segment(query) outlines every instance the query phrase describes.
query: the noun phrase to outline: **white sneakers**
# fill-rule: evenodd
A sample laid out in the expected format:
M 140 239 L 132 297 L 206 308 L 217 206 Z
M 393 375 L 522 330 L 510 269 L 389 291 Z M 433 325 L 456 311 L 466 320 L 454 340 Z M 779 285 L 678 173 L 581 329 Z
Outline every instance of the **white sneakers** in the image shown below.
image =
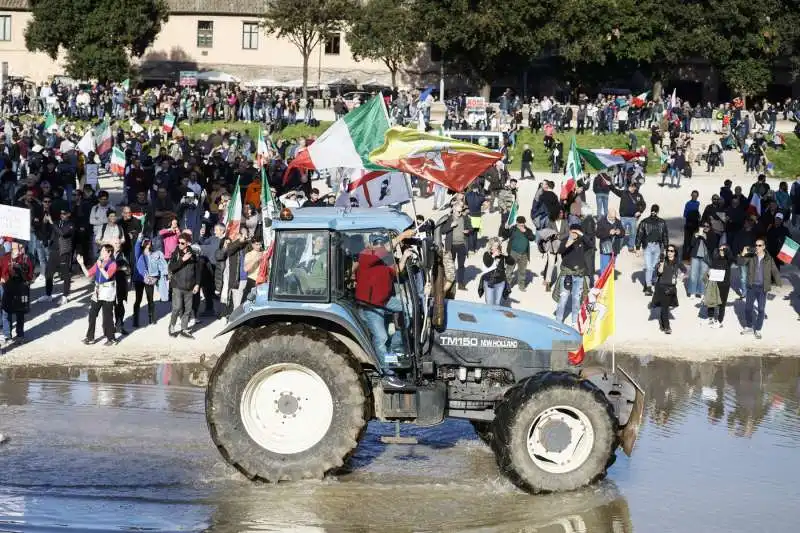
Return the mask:
M 34 304 L 43 303 L 49 302 L 52 301 L 52 296 L 44 295 L 42 295 L 33 302 Z
M 33 301 L 34 304 L 52 302 L 56 302 L 57 305 L 65 305 L 69 301 L 67 296 L 62 294 L 60 297 L 53 296 L 43 295 Z

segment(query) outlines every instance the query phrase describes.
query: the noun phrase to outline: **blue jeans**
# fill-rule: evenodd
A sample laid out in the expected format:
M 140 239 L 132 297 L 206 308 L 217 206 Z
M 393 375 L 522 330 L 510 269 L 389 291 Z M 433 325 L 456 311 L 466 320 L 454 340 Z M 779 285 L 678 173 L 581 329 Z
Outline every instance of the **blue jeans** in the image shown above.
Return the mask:
M 747 264 L 742 266 L 738 266 L 740 283 L 740 289 L 741 295 L 745 295 L 747 291 L 747 287 L 748 269 Z
M 13 323 L 12 317 L 16 314 L 16 337 L 19 338 L 24 336 L 24 313 L 10 313 L 0 308 L 0 318 L 2 322 L 2 326 L 3 336 L 9 340 L 11 337 L 11 330 Z M 4 291 L 4 286 L 0 284 L 0 300 L 2 300 Z
M 708 264 L 701 258 L 692 257 L 690 263 L 690 271 L 687 290 L 689 295 L 704 295 L 704 279 L 709 269 Z
M 609 193 L 596 193 L 597 212 L 596 214 L 598 219 L 607 215 L 608 209 Z
M 625 231 L 625 238 L 624 242 L 629 250 L 633 250 L 635 245 L 636 227 L 637 222 L 635 217 L 621 217 L 621 222 L 623 227 Z
M 603 275 L 602 274 L 611 261 L 612 255 L 610 254 L 600 254 L 600 266 L 599 275 Z
M 755 285 L 747 288 L 745 307 L 745 318 L 746 326 L 751 328 L 755 331 L 759 331 L 762 329 L 765 316 L 766 293 L 762 285 Z M 755 322 L 753 319 L 754 303 L 758 301 L 758 313 L 755 318 Z
M 563 275 L 561 283 L 558 303 L 556 313 L 556 319 L 562 322 L 566 322 L 566 308 L 567 304 L 571 299 L 571 323 L 572 327 L 576 326 L 577 319 L 581 304 L 581 300 L 583 289 L 583 276 L 571 276 L 572 280 L 572 285 L 571 289 L 565 289 L 565 283 L 568 277 Z
M 644 262 L 645 264 L 644 269 L 645 287 L 652 287 L 656 267 L 659 261 L 661 252 L 661 245 L 658 243 L 649 243 L 644 250 Z
M 488 282 L 484 281 L 484 299 L 486 304 L 489 305 L 500 306 L 503 298 L 503 292 L 507 283 L 503 282 L 499 283 L 491 287 Z
M 360 307 L 359 312 L 361 317 L 364 321 L 371 335 L 374 348 L 379 358 L 382 368 L 387 369 L 387 357 L 390 351 L 402 351 L 402 336 L 399 330 L 396 331 L 390 340 L 386 324 L 386 317 L 385 310 L 372 307 Z M 403 307 L 397 296 L 393 296 L 382 306 L 387 310 L 394 312 L 403 312 Z

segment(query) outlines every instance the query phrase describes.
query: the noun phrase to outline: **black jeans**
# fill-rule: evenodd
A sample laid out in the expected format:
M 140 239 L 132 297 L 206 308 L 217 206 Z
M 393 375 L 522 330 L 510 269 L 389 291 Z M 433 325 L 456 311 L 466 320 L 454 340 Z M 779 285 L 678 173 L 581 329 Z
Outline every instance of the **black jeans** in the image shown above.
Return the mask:
M 721 303 L 719 306 L 709 308 L 708 312 L 709 318 L 715 319 L 719 322 L 722 323 L 724 319 L 726 306 L 730 289 L 730 283 L 717 282 Z
M 467 246 L 464 244 L 454 244 L 451 248 L 454 259 L 457 265 L 456 270 L 456 281 L 459 286 L 464 285 L 465 264 L 467 253 Z
M 64 296 L 68 296 L 70 292 L 71 282 L 71 276 L 72 254 L 63 254 L 59 256 L 58 272 L 64 284 L 64 290 L 63 292 Z M 54 282 L 52 273 L 46 276 L 46 282 L 45 291 L 47 296 L 52 296 Z
M 247 298 L 249 294 L 256 285 L 256 281 L 248 277 L 246 281 L 246 283 L 243 290 L 242 301 L 242 302 L 246 301 Z
M 133 311 L 133 323 L 136 328 L 139 324 L 139 312 L 141 303 L 143 298 L 143 294 L 146 295 L 147 301 L 148 319 L 150 324 L 155 323 L 154 290 L 154 285 L 147 285 L 141 281 L 134 281 L 135 297 Z
M 113 315 L 113 310 L 114 302 L 108 301 L 92 301 L 90 307 L 88 321 L 88 326 L 86 338 L 94 340 L 97 316 L 102 310 L 102 327 L 104 335 L 107 340 L 114 340 L 115 334 Z
M 214 294 L 215 290 L 214 281 L 215 266 L 207 264 L 203 268 L 201 274 L 200 288 L 205 302 L 204 311 L 208 313 L 214 313 Z M 192 307 L 195 317 L 199 316 L 200 300 L 200 291 L 193 297 Z
M 191 290 L 172 288 L 172 309 L 169 327 L 172 331 L 176 324 L 179 316 L 181 319 L 181 330 L 186 331 L 188 328 L 188 324 L 192 311 L 192 300 L 193 294 Z

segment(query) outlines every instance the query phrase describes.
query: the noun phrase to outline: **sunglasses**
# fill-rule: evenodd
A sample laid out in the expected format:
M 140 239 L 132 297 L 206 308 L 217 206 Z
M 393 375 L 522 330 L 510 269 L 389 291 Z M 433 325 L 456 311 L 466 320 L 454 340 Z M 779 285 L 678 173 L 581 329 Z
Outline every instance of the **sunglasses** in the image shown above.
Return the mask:
M 755 247 L 762 248 L 766 245 L 763 244 L 756 244 Z
M 179 243 L 177 244 L 182 245 L 187 245 L 187 242 L 183 241 L 179 241 Z
M 669 249 L 668 248 L 667 253 L 676 253 L 676 250 L 674 249 Z

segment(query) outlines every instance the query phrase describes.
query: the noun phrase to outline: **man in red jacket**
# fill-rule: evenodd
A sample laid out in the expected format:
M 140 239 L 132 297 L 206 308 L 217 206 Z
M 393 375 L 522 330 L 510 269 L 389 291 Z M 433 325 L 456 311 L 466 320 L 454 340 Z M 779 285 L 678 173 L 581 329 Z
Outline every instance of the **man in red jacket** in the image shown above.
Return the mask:
M 371 334 L 374 347 L 379 357 L 383 371 L 385 384 L 400 389 L 405 385 L 402 380 L 398 379 L 390 367 L 397 364 L 400 356 L 396 350 L 403 350 L 402 335 L 397 329 L 390 340 L 386 322 L 386 312 L 397 313 L 403 311 L 403 306 L 398 296 L 393 295 L 394 282 L 397 276 L 397 270 L 392 251 L 393 244 L 414 235 L 414 230 L 407 230 L 392 241 L 384 234 L 371 234 L 369 245 L 359 254 L 355 272 L 356 278 L 355 298 L 363 305 L 359 308 L 360 314 Z
M 16 339 L 18 343 L 24 342 L 24 316 L 29 305 L 29 285 L 33 278 L 33 265 L 24 248 L 19 242 L 12 241 L 10 252 L 0 257 L 0 299 L 2 303 L 0 310 L 4 340 L 7 343 L 11 341 L 11 328 L 16 317 Z

